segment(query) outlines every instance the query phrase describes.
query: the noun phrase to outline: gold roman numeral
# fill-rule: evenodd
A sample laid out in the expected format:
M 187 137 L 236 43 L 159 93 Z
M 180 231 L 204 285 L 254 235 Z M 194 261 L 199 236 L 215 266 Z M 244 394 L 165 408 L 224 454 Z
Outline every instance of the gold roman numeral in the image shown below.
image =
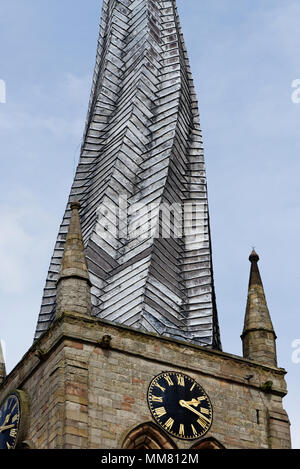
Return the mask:
M 185 385 L 184 377 L 179 375 L 177 375 L 177 381 L 178 385 L 179 385 L 184 387 Z
M 197 422 L 204 430 L 207 426 L 207 423 L 201 418 L 203 417 L 199 417 L 199 420 L 198 418 Z
M 190 389 L 191 392 L 194 388 L 195 388 L 196 384 L 195 382 Z
M 17 430 L 13 428 L 10 430 L 10 436 L 14 438 L 17 436 Z
M 197 399 L 199 402 L 207 400 L 206 396 L 201 396 L 200 398 L 200 395 Z
M 151 400 L 155 402 L 161 402 L 161 403 L 163 402 L 163 398 L 158 396 L 152 395 L 152 396 Z
M 10 445 L 8 444 L 10 443 L 6 442 L 7 448 L 7 449 L 11 449 L 14 448 Z
M 159 417 L 161 417 L 166 414 L 166 411 L 164 407 L 159 407 L 161 408 L 156 408 L 154 412 L 155 412 L 155 414 Z
M 183 424 L 180 424 L 179 431 L 179 435 L 183 437 L 185 436 L 185 429 Z
M 164 425 L 164 427 L 168 430 L 170 430 L 172 427 L 174 423 L 174 420 L 171 418 L 169 418 L 167 422 Z
M 208 415 L 210 415 L 210 410 L 209 410 L 205 408 L 201 407 L 200 410 L 201 413 Z
M 191 424 L 191 426 L 193 433 L 194 436 L 198 436 L 198 434 L 194 426 Z
M 210 420 L 206 417 L 203 415 L 196 421 L 204 428 L 206 428 L 209 423 L 210 425 Z
M 18 421 L 18 414 L 15 414 L 12 419 L 11 422 L 14 423 L 17 419 Z
M 155 386 L 158 387 L 163 393 L 165 390 L 164 386 L 163 388 L 159 383 L 156 383 Z
M 165 378 L 167 382 L 169 385 L 169 386 L 173 386 L 174 384 L 172 380 L 169 376 L 165 376 Z

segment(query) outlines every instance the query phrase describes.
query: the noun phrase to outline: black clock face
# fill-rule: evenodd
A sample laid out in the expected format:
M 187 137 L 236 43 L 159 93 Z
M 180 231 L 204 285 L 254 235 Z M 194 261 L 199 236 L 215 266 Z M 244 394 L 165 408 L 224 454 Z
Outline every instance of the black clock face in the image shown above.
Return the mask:
M 16 446 L 19 428 L 20 418 L 20 403 L 17 395 L 11 393 L 2 404 L 0 408 L 0 449 L 14 449 Z
M 164 372 L 154 378 L 150 384 L 148 392 L 148 404 L 152 414 L 157 423 L 169 433 L 177 438 L 187 440 L 193 440 L 202 437 L 211 427 L 213 416 L 212 406 L 209 398 L 202 387 L 193 379 L 185 374 L 174 372 Z

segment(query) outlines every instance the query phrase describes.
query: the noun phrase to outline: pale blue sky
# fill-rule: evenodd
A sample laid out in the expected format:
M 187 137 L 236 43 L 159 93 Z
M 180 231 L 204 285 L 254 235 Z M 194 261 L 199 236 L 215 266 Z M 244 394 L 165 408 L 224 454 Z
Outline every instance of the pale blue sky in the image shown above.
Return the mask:
M 287 369 L 288 395 L 285 399 L 285 406 L 291 418 L 294 447 L 300 448 L 300 414 L 298 401 L 300 364 L 292 363 L 292 342 L 300 337 L 300 316 L 298 310 L 300 217 L 299 183 L 300 165 L 300 105 L 291 102 L 292 81 L 300 77 L 300 0 L 177 0 L 198 96 L 202 129 L 204 137 L 212 230 L 216 293 L 224 352 L 241 355 L 241 334 L 245 309 L 249 270 L 248 256 L 254 245 L 261 257 L 260 267 L 270 310 L 278 338 L 277 344 L 279 365 Z M 55 240 L 73 177 L 74 159 L 78 157 L 86 112 L 95 57 L 100 16 L 101 0 L 0 0 L 0 78 L 7 84 L 7 104 L 0 104 L 0 181 L 2 192 L 0 200 L 0 336 L 6 345 L 8 371 L 16 364 L 32 343 L 45 279 Z

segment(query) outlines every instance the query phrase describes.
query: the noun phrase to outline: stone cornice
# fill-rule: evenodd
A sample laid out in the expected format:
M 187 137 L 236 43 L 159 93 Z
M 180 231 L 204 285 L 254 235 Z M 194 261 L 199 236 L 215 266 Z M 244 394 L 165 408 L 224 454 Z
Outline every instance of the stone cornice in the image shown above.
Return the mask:
M 99 342 L 105 333 L 113 337 L 108 351 L 125 354 L 155 363 L 163 364 L 168 368 L 185 369 L 191 373 L 201 374 L 219 380 L 223 380 L 262 391 L 263 380 L 267 381 L 272 379 L 277 382 L 268 392 L 282 397 L 286 395 L 286 390 L 284 377 L 287 372 L 282 368 L 269 367 L 235 355 L 202 347 L 194 344 L 187 344 L 186 342 L 136 330 L 123 325 L 114 324 L 96 318 L 78 314 L 68 313 L 56 319 L 48 330 L 32 346 L 0 386 L 0 392 L 8 387 L 21 387 L 28 379 L 48 358 L 58 347 L 63 346 L 65 341 L 78 342 L 99 347 Z M 151 351 L 154 341 L 156 345 L 164 349 L 162 354 Z M 143 352 L 143 347 L 138 347 L 139 344 L 147 348 L 147 357 Z M 181 357 L 185 358 L 188 354 L 190 358 L 187 364 Z

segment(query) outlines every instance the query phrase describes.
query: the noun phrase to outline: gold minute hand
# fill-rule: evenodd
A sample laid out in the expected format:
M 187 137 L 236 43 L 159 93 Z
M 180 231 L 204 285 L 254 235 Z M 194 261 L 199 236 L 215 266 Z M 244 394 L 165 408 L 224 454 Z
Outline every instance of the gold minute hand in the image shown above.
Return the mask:
M 2 430 L 2 428 L 3 428 L 7 425 L 10 418 L 10 414 L 9 414 L 7 415 L 6 415 L 5 419 L 2 424 L 2 426 L 0 426 L 0 434 Z
M 12 428 L 16 425 L 13 424 L 11 425 L 5 425 L 1 427 L 0 428 L 0 433 L 2 433 L 2 432 Z
M 189 403 L 183 400 L 180 400 L 179 403 L 181 406 L 186 408 L 196 414 L 203 419 L 209 423 L 210 423 L 210 420 L 205 416 L 189 405 Z
M 2 426 L 5 426 L 8 422 L 10 418 L 11 414 L 10 414 L 6 415 L 6 416 Z

